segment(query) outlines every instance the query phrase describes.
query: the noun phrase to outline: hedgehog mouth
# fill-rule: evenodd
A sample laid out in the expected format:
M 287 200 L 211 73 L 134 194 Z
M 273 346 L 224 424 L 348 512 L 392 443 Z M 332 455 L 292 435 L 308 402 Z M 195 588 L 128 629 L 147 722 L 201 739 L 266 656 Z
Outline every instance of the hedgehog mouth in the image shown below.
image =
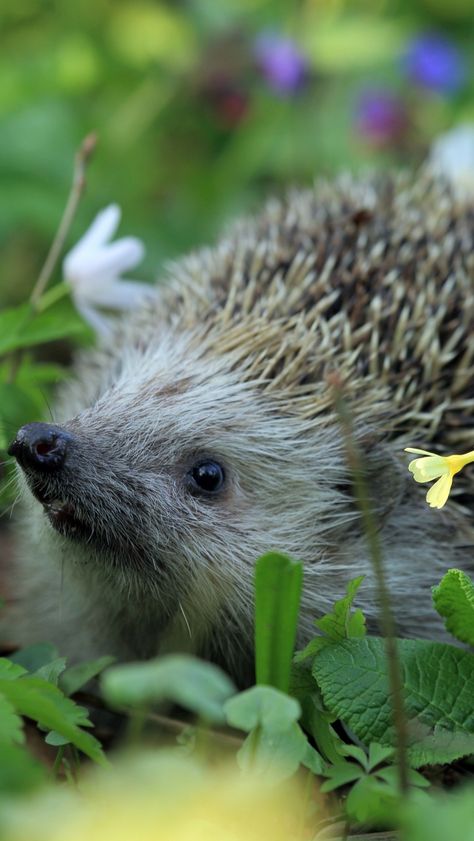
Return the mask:
M 52 494 L 39 485 L 35 484 L 30 486 L 33 494 L 40 503 L 49 522 L 56 532 L 65 537 L 76 540 L 90 540 L 93 534 L 93 530 L 90 525 L 80 518 L 77 514 L 75 507 L 71 502 Z

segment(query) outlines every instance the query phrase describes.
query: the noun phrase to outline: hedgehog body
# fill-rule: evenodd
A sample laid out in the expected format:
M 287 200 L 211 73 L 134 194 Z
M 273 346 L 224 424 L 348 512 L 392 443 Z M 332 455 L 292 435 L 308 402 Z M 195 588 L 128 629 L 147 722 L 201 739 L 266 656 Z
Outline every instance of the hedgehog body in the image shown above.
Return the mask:
M 305 562 L 299 644 L 312 635 L 312 620 L 330 608 L 353 576 L 367 574 L 359 599 L 371 624 L 376 618 L 376 601 L 372 573 L 330 382 L 335 374 L 341 379 L 364 462 L 400 634 L 418 637 L 442 637 L 443 627 L 432 608 L 430 590 L 448 567 L 474 568 L 473 536 L 468 509 L 469 485 L 465 478 L 456 483 L 460 494 L 446 513 L 431 511 L 407 472 L 404 445 L 472 449 L 474 318 L 474 208 L 456 201 L 446 186 L 423 172 L 411 183 L 407 177 L 354 180 L 346 178 L 269 203 L 260 217 L 237 224 L 216 247 L 196 253 L 172 266 L 168 283 L 159 288 L 156 302 L 119 324 L 110 340 L 77 360 L 75 377 L 58 398 L 55 422 L 71 436 L 64 469 L 38 478 L 24 469 L 25 506 L 20 572 L 22 608 L 19 634 L 23 640 L 51 639 L 75 658 L 111 653 L 122 659 L 140 658 L 171 650 L 188 650 L 222 663 L 242 686 L 252 675 L 252 582 L 255 559 L 267 550 L 279 550 Z M 51 523 L 51 504 L 60 515 Z

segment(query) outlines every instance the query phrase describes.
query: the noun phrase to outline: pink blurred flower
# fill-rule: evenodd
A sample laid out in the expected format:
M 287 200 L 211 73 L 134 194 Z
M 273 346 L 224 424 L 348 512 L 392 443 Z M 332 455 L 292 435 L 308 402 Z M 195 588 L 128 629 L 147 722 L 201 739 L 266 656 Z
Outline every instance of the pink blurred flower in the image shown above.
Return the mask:
M 381 146 L 389 144 L 399 139 L 407 128 L 408 120 L 406 106 L 401 98 L 386 89 L 373 89 L 362 91 L 356 106 L 356 126 L 359 133 L 373 144 Z
M 259 67 L 268 84 L 279 94 L 288 95 L 295 93 L 303 87 L 308 77 L 308 63 L 293 40 L 277 33 L 264 32 L 255 41 L 255 56 Z

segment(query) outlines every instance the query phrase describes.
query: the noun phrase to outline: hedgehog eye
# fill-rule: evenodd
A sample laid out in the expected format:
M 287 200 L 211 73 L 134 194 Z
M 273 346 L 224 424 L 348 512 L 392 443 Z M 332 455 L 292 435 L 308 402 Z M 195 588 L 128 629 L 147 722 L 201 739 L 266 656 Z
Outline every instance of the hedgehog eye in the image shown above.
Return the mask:
M 208 494 L 214 494 L 220 490 L 224 484 L 225 476 L 223 468 L 217 462 L 209 460 L 201 462 L 195 465 L 190 472 L 193 485 L 195 488 Z

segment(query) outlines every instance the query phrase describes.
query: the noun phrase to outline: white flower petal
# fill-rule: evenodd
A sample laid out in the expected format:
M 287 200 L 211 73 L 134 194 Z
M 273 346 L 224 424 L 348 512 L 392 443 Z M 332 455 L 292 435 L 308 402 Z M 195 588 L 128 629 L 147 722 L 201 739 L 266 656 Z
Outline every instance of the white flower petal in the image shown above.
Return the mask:
M 113 323 L 111 319 L 98 312 L 91 306 L 81 301 L 74 297 L 74 302 L 77 310 L 88 324 L 94 329 L 96 333 L 104 337 L 110 335 Z
M 73 250 L 78 249 L 90 251 L 95 250 L 109 241 L 114 235 L 118 227 L 121 216 L 121 208 L 116 204 L 111 204 L 98 213 L 90 226 Z
M 457 193 L 462 198 L 474 197 L 474 124 L 465 123 L 458 126 L 438 137 L 432 145 L 430 159 L 433 169 L 451 182 Z
M 147 300 L 153 299 L 156 295 L 156 289 L 151 285 L 130 280 L 115 280 L 104 285 L 96 285 L 95 289 L 87 297 L 87 301 L 95 306 L 99 306 L 121 310 L 134 309 L 141 305 Z
M 116 279 L 123 272 L 134 267 L 143 259 L 145 251 L 142 242 L 134 237 L 126 237 L 106 246 L 100 247 L 96 251 L 77 255 L 72 253 L 65 258 L 63 266 L 65 279 L 70 283 L 76 285 L 84 283 L 88 284 L 93 277 L 94 282 L 102 283 L 102 279 Z
M 77 309 L 99 334 L 105 335 L 110 332 L 112 323 L 108 318 L 96 310 L 97 306 L 123 310 L 133 309 L 141 305 L 156 294 L 152 286 L 121 278 L 122 273 L 136 266 L 143 258 L 145 250 L 142 242 L 135 237 L 124 237 L 114 242 L 110 242 L 110 238 L 115 232 L 120 219 L 120 208 L 116 205 L 110 205 L 96 217 L 89 229 L 77 244 L 65 257 L 63 263 L 64 278 L 69 285 Z

